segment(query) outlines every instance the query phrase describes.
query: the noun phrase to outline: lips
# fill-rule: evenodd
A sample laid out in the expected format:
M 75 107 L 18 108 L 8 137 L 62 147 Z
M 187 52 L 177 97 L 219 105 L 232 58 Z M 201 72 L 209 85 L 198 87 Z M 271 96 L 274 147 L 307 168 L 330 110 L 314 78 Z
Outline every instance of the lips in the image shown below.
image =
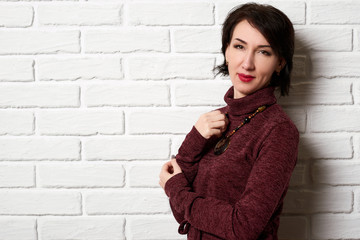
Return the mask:
M 250 75 L 240 74 L 238 74 L 239 79 L 243 82 L 248 82 L 252 81 L 255 77 Z

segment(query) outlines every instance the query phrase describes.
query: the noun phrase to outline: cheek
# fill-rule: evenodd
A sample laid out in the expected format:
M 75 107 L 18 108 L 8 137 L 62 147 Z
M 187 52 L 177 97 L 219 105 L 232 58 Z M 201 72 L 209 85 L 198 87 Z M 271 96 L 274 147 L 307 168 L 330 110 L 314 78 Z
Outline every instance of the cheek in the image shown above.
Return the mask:
M 276 63 L 273 61 L 262 61 L 258 63 L 258 67 L 257 68 L 258 72 L 265 76 L 272 76 L 276 69 Z

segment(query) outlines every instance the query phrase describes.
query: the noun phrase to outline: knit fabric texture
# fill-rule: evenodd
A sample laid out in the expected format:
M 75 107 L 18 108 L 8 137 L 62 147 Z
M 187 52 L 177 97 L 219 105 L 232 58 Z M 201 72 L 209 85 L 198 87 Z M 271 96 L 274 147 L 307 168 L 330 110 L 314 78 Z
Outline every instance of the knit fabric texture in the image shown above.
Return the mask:
M 299 136 L 298 130 L 290 119 L 276 102 L 273 87 L 267 87 L 252 94 L 239 99 L 233 99 L 234 90 L 232 86 L 225 95 L 224 99 L 227 105 L 219 110 L 223 113 L 228 113 L 229 124 L 225 134 L 227 134 L 240 125 L 244 118 L 255 112 L 257 108 L 263 105 L 268 105 L 264 112 L 259 113 L 233 135 L 228 149 L 220 155 L 214 155 L 214 147 L 220 138 L 212 137 L 206 140 L 194 127 L 187 135 L 178 152 L 176 159 L 183 172 L 169 179 L 165 186 L 165 192 L 169 198 L 174 217 L 180 224 L 178 233 L 187 234 L 188 239 L 202 239 L 206 240 L 217 239 L 242 240 L 261 239 L 278 239 L 277 234 L 284 198 L 287 191 L 291 175 L 296 164 L 297 159 Z

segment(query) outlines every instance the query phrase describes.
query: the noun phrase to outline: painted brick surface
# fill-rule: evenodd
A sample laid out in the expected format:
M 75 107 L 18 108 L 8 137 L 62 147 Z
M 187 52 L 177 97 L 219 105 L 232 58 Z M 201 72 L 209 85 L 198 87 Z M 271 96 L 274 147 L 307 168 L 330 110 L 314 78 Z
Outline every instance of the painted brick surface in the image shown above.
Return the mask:
M 84 33 L 85 43 L 85 51 L 88 53 L 112 53 L 121 52 L 128 53 L 126 52 L 146 51 L 165 52 L 169 52 L 170 48 L 169 35 L 169 31 L 165 29 L 147 28 L 131 28 L 117 29 L 119 28 L 111 30 L 97 30 L 87 31 Z
M 350 214 L 352 215 L 346 214 L 333 215 L 327 214 L 321 214 L 317 215 L 314 215 L 311 220 L 311 229 L 312 227 L 311 237 L 315 239 L 324 239 L 359 238 L 360 236 L 360 232 L 358 226 L 360 223 L 360 216 L 357 214 Z
M 115 57 L 111 58 L 107 57 L 102 58 L 96 57 L 97 58 L 71 58 L 41 59 L 37 62 L 38 76 L 40 80 L 66 80 L 99 79 L 111 80 L 114 79 L 122 79 L 121 62 L 119 58 Z
M 170 210 L 167 197 L 162 194 L 163 189 L 157 189 L 155 190 L 137 190 L 105 191 L 93 191 L 90 193 L 86 194 L 84 199 L 86 207 L 85 207 L 87 214 L 91 215 L 114 214 L 128 214 L 155 213 L 168 213 Z
M 331 189 L 327 191 L 292 191 L 290 190 L 287 194 L 287 201 L 284 205 L 284 213 L 308 213 L 331 212 L 351 212 L 352 208 L 352 203 L 353 195 L 351 191 L 340 191 Z
M 91 240 L 120 240 L 124 239 L 124 224 L 125 222 L 123 217 L 112 216 L 100 217 L 82 217 L 45 217 L 40 219 L 38 224 L 39 228 L 39 234 L 42 239 L 68 239 Z
M 35 166 L 26 164 L 27 165 L 19 164 L 14 165 L 6 164 L 0 164 L 0 187 L 4 188 L 7 187 L 34 187 L 35 185 L 34 179 L 35 175 L 34 167 Z
M 83 145 L 83 149 L 84 155 L 87 160 L 120 160 L 159 159 L 165 159 L 169 157 L 169 149 L 170 143 L 168 138 L 164 137 L 136 136 L 131 137 L 99 137 L 91 138 L 84 140 Z
M 318 24 L 356 24 L 360 22 L 358 18 L 358 11 L 360 8 L 360 2 L 353 0 L 348 0 L 341 2 L 342 3 L 332 0 L 328 1 L 312 1 L 311 4 L 310 17 L 311 15 L 311 23 Z
M 30 5 L 26 5 L 24 4 L 23 6 L 19 5 L 9 5 L 1 4 L 0 7 L 0 26 L 11 27 L 27 27 L 31 25 L 33 20 L 33 15 L 34 13 L 33 9 Z
M 4 82 L 7 81 L 12 82 L 19 81 L 23 82 L 30 81 L 34 81 L 33 66 L 34 62 L 32 59 L 16 58 L 0 58 L 0 82 Z
M 313 165 L 312 170 L 312 177 L 316 183 L 335 185 L 339 184 L 344 185 L 360 185 L 360 180 L 359 176 L 360 170 L 360 164 L 346 161 L 322 161 Z
M 14 190 L 10 191 L 6 190 L 1 190 L 0 199 L 1 203 L 0 208 L 0 213 L 3 215 L 72 215 L 77 215 L 81 214 L 81 208 L 80 204 L 81 200 L 81 196 L 80 193 L 73 191 L 33 190 Z
M 3 110 L 1 111 L 0 112 L 0 134 L 19 135 L 29 135 L 33 133 L 33 129 L 34 117 L 33 113 L 29 111 L 28 112 L 24 111 L 13 111 Z
M 80 49 L 80 45 L 79 32 L 74 30 L 65 31 L 61 30 L 57 31 L 52 31 L 36 30 L 30 29 L 32 30 L 27 30 L 1 31 L 0 40 L 0 54 L 36 54 L 59 53 L 79 53 Z M 28 39 L 28 41 L 24 41 L 24 39 Z
M 124 119 L 122 111 L 108 111 L 100 110 L 102 111 L 94 110 L 81 111 L 77 110 L 58 110 L 50 111 L 44 110 L 39 112 L 37 116 L 38 122 L 37 122 L 39 133 L 42 135 L 85 135 L 108 134 L 122 134 L 124 131 Z
M 145 57 L 133 58 L 129 59 L 129 72 L 130 78 L 137 80 L 138 79 L 144 79 L 159 80 L 179 78 L 200 79 L 212 79 L 213 75 L 212 70 L 214 66 L 214 58 L 208 57 L 189 57 Z
M 155 133 L 180 133 L 184 134 L 190 131 L 193 125 L 202 113 L 207 112 L 203 110 L 193 111 L 176 110 L 168 111 L 161 110 L 151 111 L 146 111 L 142 110 L 142 111 L 133 112 L 129 114 L 129 134 Z M 148 124 L 144 124 L 144 120 L 145 118 Z
M 200 114 L 224 106 L 223 96 L 231 85 L 229 77 L 217 75 L 212 69 L 224 61 L 221 51 L 221 27 L 226 16 L 232 8 L 247 1 L 190 0 L 180 1 L 133 0 L 129 1 L 71 0 L 24 1 L 0 0 L 0 240 L 75 240 L 137 240 L 154 240 L 187 239 L 178 233 L 178 225 L 172 216 L 167 198 L 158 184 L 160 168 L 179 148 L 187 133 L 195 123 Z M 356 0 L 337 1 L 333 0 L 258 0 L 259 3 L 271 4 L 285 12 L 293 23 L 296 32 L 290 97 L 281 97 L 278 101 L 297 127 L 300 133 L 298 161 L 291 179 L 278 234 L 280 240 L 299 240 L 360 239 L 360 124 L 360 64 L 360 2 Z
M 4 84 L 0 85 L 0 107 L 77 107 L 79 104 L 79 87 L 74 85 L 65 85 L 43 84 L 37 84 L 33 83 L 27 84 L 13 83 L 15 84 Z
M 0 219 L 1 228 L 0 231 L 0 239 L 15 240 L 21 239 L 28 240 L 36 240 L 37 238 L 36 223 L 36 219 L 31 217 L 30 218 L 26 217 L 14 217 L 2 216 Z
M 134 25 L 212 25 L 214 22 L 213 10 L 213 6 L 211 3 L 203 2 L 191 2 L 184 4 L 180 1 L 172 3 L 131 3 L 129 6 L 129 22 Z
M 116 84 L 93 84 L 82 87 L 85 104 L 89 107 L 116 106 L 122 106 L 124 107 L 129 106 L 133 107 L 138 106 L 170 106 L 170 90 L 168 85 L 163 83 L 143 82 L 136 83 L 130 82 L 124 82 Z M 137 97 L 140 95 L 142 97 Z
M 72 163 L 60 164 L 56 163 L 48 164 L 40 164 L 37 169 L 38 171 L 39 185 L 43 187 L 90 187 L 122 187 L 124 184 L 124 179 L 125 173 L 122 164 L 106 163 L 85 163 L 87 164 L 76 162 L 78 163 Z
M 79 25 L 83 26 L 110 25 L 116 25 L 120 24 L 121 14 L 121 5 L 115 5 L 109 4 L 105 5 L 101 4 L 82 4 L 76 3 L 55 4 L 51 3 L 51 4 L 40 5 L 37 10 L 38 14 L 39 23 L 43 25 Z

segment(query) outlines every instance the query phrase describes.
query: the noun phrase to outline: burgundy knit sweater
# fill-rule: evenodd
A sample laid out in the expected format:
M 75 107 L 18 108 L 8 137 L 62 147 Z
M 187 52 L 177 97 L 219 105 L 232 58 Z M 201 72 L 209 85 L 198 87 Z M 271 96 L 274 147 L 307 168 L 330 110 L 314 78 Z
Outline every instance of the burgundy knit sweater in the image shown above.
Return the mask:
M 193 127 L 186 137 L 179 150 L 176 159 L 183 172 L 174 176 L 168 180 L 165 186 L 165 191 L 170 200 L 170 204 L 175 218 L 180 224 L 179 233 L 188 235 L 188 239 L 201 239 L 205 240 L 216 239 L 241 240 L 260 239 L 272 240 L 277 238 L 277 232 L 279 225 L 279 219 L 283 204 L 283 200 L 288 188 L 289 181 L 297 159 L 299 135 L 297 128 L 276 102 L 273 87 L 267 87 L 240 99 L 233 99 L 233 87 L 230 87 L 224 98 L 227 106 L 220 109 L 223 113 L 227 112 L 230 121 L 226 134 L 231 131 L 259 107 L 263 105 L 270 106 L 263 112 L 259 113 L 233 135 L 228 149 L 222 155 L 214 155 L 214 146 L 219 139 L 212 137 L 207 140 Z

